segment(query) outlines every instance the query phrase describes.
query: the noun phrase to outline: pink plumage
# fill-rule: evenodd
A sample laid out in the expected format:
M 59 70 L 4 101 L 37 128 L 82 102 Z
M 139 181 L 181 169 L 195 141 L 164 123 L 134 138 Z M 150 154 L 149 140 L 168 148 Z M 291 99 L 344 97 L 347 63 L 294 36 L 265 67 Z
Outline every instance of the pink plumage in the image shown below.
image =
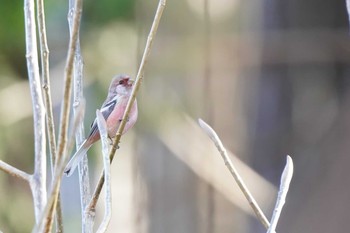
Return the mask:
M 102 105 L 100 110 L 106 121 L 107 125 L 108 134 L 110 138 L 114 138 L 119 126 L 126 108 L 131 92 L 132 92 L 133 82 L 128 75 L 121 74 L 114 77 L 110 85 L 108 94 L 105 101 Z M 91 129 L 89 135 L 76 152 L 72 157 L 65 169 L 64 173 L 68 176 L 72 174 L 79 163 L 90 147 L 94 143 L 100 139 L 100 135 L 98 129 L 97 123 L 95 119 L 91 126 Z M 124 129 L 123 134 L 127 132 L 136 122 L 138 114 L 137 101 L 135 100 L 130 112 L 129 117 Z

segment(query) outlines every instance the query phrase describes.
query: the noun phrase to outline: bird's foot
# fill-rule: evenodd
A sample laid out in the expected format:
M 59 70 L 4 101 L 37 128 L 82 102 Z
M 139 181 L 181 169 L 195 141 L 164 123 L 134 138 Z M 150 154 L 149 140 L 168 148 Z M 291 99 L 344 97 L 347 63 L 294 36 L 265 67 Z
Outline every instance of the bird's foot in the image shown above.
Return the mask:
M 113 145 L 113 139 L 109 137 L 108 136 L 109 144 L 112 145 Z
M 113 146 L 114 140 L 114 138 L 112 138 L 108 137 L 110 146 Z M 117 147 L 118 150 L 120 148 L 118 144 Z
M 128 122 L 129 121 L 129 117 L 127 117 L 126 121 Z M 119 119 L 119 123 L 120 122 L 124 119 Z

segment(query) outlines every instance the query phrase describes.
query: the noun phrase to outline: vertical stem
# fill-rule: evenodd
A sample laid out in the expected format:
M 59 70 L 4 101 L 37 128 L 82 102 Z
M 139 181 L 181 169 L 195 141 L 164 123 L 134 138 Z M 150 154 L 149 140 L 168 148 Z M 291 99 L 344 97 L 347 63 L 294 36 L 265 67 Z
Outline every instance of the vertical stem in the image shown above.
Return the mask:
M 68 13 L 73 15 L 72 31 L 70 39 L 65 69 L 64 78 L 64 87 L 63 100 L 61 110 L 60 128 L 59 135 L 58 144 L 57 155 L 55 163 L 55 173 L 54 178 L 58 177 L 55 185 L 52 183 L 52 196 L 50 196 L 50 200 L 54 200 L 45 208 L 49 212 L 46 218 L 49 220 L 48 224 L 44 224 L 46 229 L 51 229 L 51 224 L 50 219 L 52 219 L 52 212 L 56 210 L 57 203 L 59 192 L 60 185 L 60 181 L 63 171 L 57 169 L 66 159 L 67 150 L 68 130 L 70 109 L 72 80 L 74 56 L 77 44 L 78 34 L 80 23 L 82 8 L 82 0 L 76 0 L 74 7 L 74 11 Z M 40 230 L 41 226 L 38 226 Z
M 46 109 L 47 116 L 46 121 L 47 129 L 49 144 L 51 168 L 52 178 L 54 174 L 54 166 L 56 158 L 56 143 L 54 123 L 53 116 L 53 109 L 52 104 L 50 87 L 49 68 L 49 52 L 47 40 L 45 20 L 45 15 L 44 4 L 43 0 L 37 0 L 37 18 L 39 30 L 39 36 L 41 56 L 42 83 L 44 97 Z M 56 232 L 63 232 L 62 212 L 60 202 L 60 195 L 57 200 L 56 219 Z
M 90 190 L 90 186 L 88 165 L 88 161 L 87 156 L 84 156 L 78 167 L 79 173 L 79 177 L 81 204 L 82 228 L 82 232 L 92 232 L 93 228 L 93 223 L 94 219 L 89 214 L 88 216 L 84 214 L 85 207 L 89 202 L 91 197 Z M 74 116 L 79 108 L 79 107 L 83 98 L 83 59 L 81 53 L 80 47 L 79 30 L 78 32 L 77 39 L 77 43 L 74 58 L 74 69 L 73 104 Z M 84 139 L 85 135 L 84 130 L 84 125 L 82 121 L 78 127 L 76 134 L 76 148 L 79 148 Z M 72 15 L 74 14 L 70 13 L 74 11 L 75 0 L 69 0 L 69 10 L 68 19 L 70 32 L 72 35 L 73 20 Z
M 60 161 L 63 154 L 66 149 L 67 145 L 67 139 L 69 120 L 71 93 L 72 81 L 74 62 L 74 56 L 76 49 L 77 45 L 78 35 L 82 10 L 82 0 L 76 0 L 73 8 L 69 11 L 69 15 L 72 15 L 73 19 L 72 26 L 72 31 L 69 43 L 69 47 L 68 52 L 64 77 L 65 75 L 64 89 L 63 100 L 61 112 L 61 117 L 59 137 L 57 157 L 56 165 Z
M 111 186 L 111 173 L 109 155 L 109 142 L 108 138 L 107 125 L 105 120 L 102 114 L 98 109 L 96 112 L 96 117 L 101 138 L 102 146 L 103 159 L 104 169 L 104 174 L 106 182 L 105 195 L 105 213 L 102 221 L 97 231 L 97 233 L 104 233 L 106 232 L 111 219 L 112 207 Z
M 78 167 L 79 173 L 79 177 L 81 204 L 82 228 L 82 232 L 92 232 L 93 230 L 94 217 L 90 215 L 85 215 L 84 212 L 86 205 L 88 204 L 91 197 L 90 190 L 90 186 L 88 166 L 88 161 L 87 156 L 84 156 Z M 74 57 L 74 91 L 73 106 L 74 114 L 76 114 L 77 109 L 79 109 L 80 104 L 83 98 L 83 59 L 81 53 L 80 46 L 79 31 L 78 27 L 76 47 Z M 73 14 L 74 10 L 82 11 L 82 4 L 80 9 L 75 9 L 76 0 L 69 0 L 69 11 L 68 18 L 70 33 L 72 37 L 73 21 Z M 79 148 L 84 139 L 84 125 L 82 121 L 78 127 L 76 134 L 76 148 Z
M 32 233 L 43 232 L 51 232 L 52 224 L 52 219 L 53 213 L 56 207 L 57 199 L 62 176 L 65 167 L 67 163 L 69 158 L 66 153 L 62 156 L 63 160 L 57 162 L 57 165 L 54 173 L 53 180 L 51 183 L 51 187 L 47 203 L 44 210 L 39 222 L 35 226 L 32 231 Z M 82 119 L 84 114 L 85 104 L 84 100 L 83 102 L 77 112 L 72 129 L 72 135 L 70 136 L 67 151 L 71 151 L 74 145 L 74 137 L 72 136 L 76 131 L 78 125 Z
M 33 108 L 35 155 L 34 173 L 30 183 L 34 203 L 35 217 L 37 223 L 42 211 L 46 203 L 46 150 L 45 127 L 45 110 L 41 91 L 37 49 L 36 26 L 34 14 L 35 10 L 34 5 L 34 1 L 30 0 L 24 0 L 25 33 L 26 37 L 26 51 L 27 67 L 31 93 Z
M 43 91 L 46 108 L 47 114 L 47 124 L 48 130 L 49 148 L 52 160 L 55 161 L 56 149 L 55 132 L 53 118 L 53 113 L 51 95 L 50 89 L 49 66 L 49 51 L 47 41 L 45 21 L 44 5 L 43 0 L 36 0 L 37 4 L 37 18 L 39 30 L 39 36 L 41 56 L 41 61 L 42 83 Z

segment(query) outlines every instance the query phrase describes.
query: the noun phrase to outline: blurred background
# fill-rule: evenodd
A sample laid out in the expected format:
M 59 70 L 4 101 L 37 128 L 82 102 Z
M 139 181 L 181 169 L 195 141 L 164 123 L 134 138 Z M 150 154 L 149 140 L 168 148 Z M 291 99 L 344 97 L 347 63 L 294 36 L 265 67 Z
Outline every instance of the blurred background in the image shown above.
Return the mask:
M 349 33 L 345 1 L 322 0 L 254 0 L 250 1 L 232 0 L 168 0 L 147 66 L 141 90 L 138 95 L 139 119 L 134 129 L 122 138 L 121 147 L 113 164 L 113 212 L 109 232 L 161 233 L 166 232 L 196 233 L 266 232 L 252 214 L 215 148 L 196 123 L 198 118 L 202 118 L 216 130 L 249 187 L 269 219 L 271 215 L 281 174 L 288 154 L 294 159 L 295 171 L 287 201 L 277 228 L 277 232 L 344 232 L 348 230 L 350 185 L 346 181 L 349 174 L 350 152 L 350 104 Z M 111 78 L 117 73 L 127 73 L 135 77 L 157 4 L 156 0 L 143 1 L 137 0 L 96 1 L 86 0 L 84 4 L 81 33 L 82 54 L 84 58 L 85 96 L 88 102 L 84 122 L 87 130 L 104 98 Z M 33 122 L 25 59 L 23 1 L 0 0 L 0 159 L 27 172 L 33 172 Z M 69 2 L 46 0 L 47 31 L 50 54 L 50 74 L 56 127 L 59 120 L 64 68 L 68 42 L 67 10 Z M 30 189 L 25 183 L 0 171 L 0 230 L 4 232 L 30 232 L 34 223 L 34 217 Z M 78 178 L 76 174 L 70 178 L 64 178 L 61 191 L 65 230 L 69 232 L 81 232 Z M 98 142 L 89 152 L 93 188 L 102 169 L 101 146 Z M 103 213 L 103 199 L 98 210 L 97 227 Z

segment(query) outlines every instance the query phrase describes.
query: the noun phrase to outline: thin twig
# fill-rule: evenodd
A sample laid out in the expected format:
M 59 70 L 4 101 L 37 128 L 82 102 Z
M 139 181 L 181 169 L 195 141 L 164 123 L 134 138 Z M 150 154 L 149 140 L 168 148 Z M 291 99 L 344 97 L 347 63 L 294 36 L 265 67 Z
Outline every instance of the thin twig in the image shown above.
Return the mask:
M 159 23 L 164 9 L 166 4 L 166 0 L 160 0 L 157 9 L 148 37 L 144 52 L 136 78 L 134 86 L 129 100 L 124 113 L 123 118 L 116 134 L 115 140 L 114 140 L 112 148 L 109 154 L 110 159 L 111 163 L 114 157 L 114 156 L 119 144 L 121 136 L 127 121 L 129 113 L 134 102 L 136 98 L 136 95 L 140 87 L 143 77 L 145 66 L 149 57 L 150 52 L 152 47 L 153 40 L 156 34 Z M 104 183 L 104 173 L 102 173 L 99 180 L 98 184 L 95 190 L 91 200 L 86 210 L 86 214 L 92 214 L 95 210 L 96 205 Z
M 55 162 L 59 162 L 66 148 L 69 120 L 70 106 L 71 94 L 72 80 L 74 64 L 74 57 L 76 49 L 78 36 L 81 17 L 82 9 L 82 0 L 76 0 L 74 8 L 74 12 L 69 11 L 69 14 L 73 14 L 73 24 L 72 31 L 69 43 L 68 53 L 67 58 L 64 77 L 65 78 L 64 85 L 63 103 L 62 104 L 61 113 L 60 128 L 58 146 L 57 161 Z
M 97 233 L 102 233 L 106 232 L 108 226 L 111 218 L 111 207 L 112 203 L 111 192 L 111 177 L 110 170 L 109 149 L 109 143 L 106 122 L 102 114 L 98 109 L 96 112 L 97 121 L 102 143 L 103 160 L 104 168 L 104 174 L 106 182 L 105 197 L 105 212 L 104 217 L 97 231 Z
M 47 41 L 45 21 L 44 4 L 43 0 L 37 0 L 37 17 L 39 32 L 39 36 L 41 56 L 42 85 L 45 103 L 46 107 L 47 117 L 47 126 L 49 142 L 49 149 L 50 149 L 52 169 L 53 169 L 53 165 L 55 160 L 56 150 L 56 144 L 54 124 L 53 117 L 53 113 L 51 95 L 50 87 L 49 68 L 49 51 Z
M 45 125 L 45 108 L 43 103 L 42 90 L 40 84 L 40 80 L 38 60 L 36 30 L 36 24 L 34 15 L 35 11 L 34 1 L 28 0 L 24 0 L 25 36 L 26 34 L 26 49 L 27 67 L 30 86 L 32 101 L 34 126 L 35 162 L 33 178 L 30 184 L 33 197 L 36 223 L 38 221 L 46 202 L 47 197 L 46 188 L 46 148 Z
M 55 171 L 55 175 L 52 182 L 48 200 L 47 204 L 44 210 L 39 222 L 35 226 L 32 231 L 32 233 L 45 232 L 50 232 L 52 224 L 52 218 L 56 203 L 57 199 L 57 195 L 59 190 L 60 184 L 64 169 L 69 159 L 69 157 L 65 154 L 61 157 L 64 159 L 60 161 L 62 162 L 58 162 Z M 85 110 L 85 102 L 83 99 L 75 116 L 71 134 L 69 138 L 67 152 L 72 150 L 74 143 L 74 136 L 78 126 L 81 122 L 83 118 Z
M 43 0 L 37 0 L 37 17 L 39 33 L 40 48 L 41 54 L 42 85 L 45 103 L 47 116 L 46 117 L 46 122 L 48 135 L 50 155 L 51 171 L 53 177 L 54 173 L 54 166 L 56 158 L 56 143 L 54 123 L 53 116 L 53 111 L 51 95 L 50 87 L 49 66 L 49 52 L 47 40 L 45 21 L 45 15 L 44 4 Z M 63 228 L 62 213 L 60 201 L 60 195 L 57 200 L 56 219 L 56 232 L 59 233 L 63 232 Z
M 221 155 L 223 159 L 225 164 L 233 177 L 246 198 L 257 217 L 260 221 L 265 227 L 267 230 L 270 224 L 267 219 L 250 192 L 246 186 L 238 172 L 234 166 L 226 151 L 226 150 L 217 134 L 216 133 L 210 126 L 201 119 L 198 120 L 198 121 L 201 127 L 211 139 L 214 143 Z
M 80 195 L 81 206 L 82 228 L 82 232 L 93 232 L 93 224 L 94 218 L 85 215 L 84 211 L 89 202 L 91 198 L 90 184 L 89 177 L 88 160 L 87 156 L 83 156 L 83 158 L 79 164 L 78 168 Z M 83 59 L 81 53 L 80 44 L 79 33 L 78 31 L 76 47 L 74 58 L 73 91 L 73 110 L 74 114 L 79 107 L 80 103 L 83 98 Z M 78 149 L 84 140 L 85 135 L 84 130 L 84 125 L 82 121 L 79 126 L 75 136 L 76 142 L 76 148 Z M 69 28 L 70 34 L 72 34 L 73 24 L 73 14 L 69 13 L 68 18 Z M 69 12 L 73 12 L 74 10 L 75 0 L 69 0 Z
M 50 230 L 52 226 L 52 215 L 56 208 L 59 193 L 60 183 L 63 172 L 64 167 L 62 167 L 67 159 L 67 143 L 68 133 L 69 117 L 70 109 L 71 91 L 72 81 L 73 67 L 74 57 L 78 35 L 80 23 L 81 18 L 82 0 L 76 0 L 74 8 L 76 10 L 73 12 L 69 12 L 73 14 L 73 22 L 72 33 L 70 38 L 67 58 L 65 70 L 65 77 L 64 90 L 63 101 L 61 111 L 60 129 L 59 136 L 58 146 L 57 157 L 54 170 L 55 172 L 54 178 L 51 189 L 51 195 L 53 195 L 49 197 L 50 202 L 48 204 L 45 209 L 44 219 L 40 219 L 42 224 L 45 222 L 45 232 Z M 43 225 L 39 225 L 38 224 L 38 228 L 34 228 L 40 230 Z
M 268 233 L 275 233 L 276 227 L 283 207 L 285 203 L 287 193 L 288 193 L 289 188 L 293 173 L 294 168 L 293 167 L 293 161 L 290 156 L 287 156 L 287 161 L 281 177 L 281 181 L 277 199 L 274 210 L 273 215 L 270 222 L 270 226 L 267 232 Z
M 29 182 L 30 179 L 30 175 L 27 173 L 12 166 L 6 163 L 1 160 L 0 161 L 0 170 L 1 170 L 13 176 L 21 179 L 27 182 Z
M 54 177 L 58 179 L 57 182 L 52 184 L 53 185 L 51 194 L 55 196 L 49 198 L 54 201 L 50 203 L 46 208 L 49 213 L 48 215 L 44 215 L 48 220 L 52 219 L 52 212 L 50 211 L 55 211 L 58 198 L 61 176 L 63 174 L 63 170 L 58 169 L 58 165 L 61 165 L 66 160 L 67 150 L 67 144 L 69 119 L 70 107 L 71 93 L 72 79 L 73 69 L 74 55 L 76 48 L 76 43 L 77 41 L 81 15 L 82 0 L 76 0 L 74 9 L 76 10 L 73 12 L 69 12 L 73 14 L 73 25 L 71 39 L 70 37 L 68 52 L 65 70 L 65 77 L 64 90 L 63 101 L 61 111 L 61 116 L 59 137 L 58 146 L 57 157 L 55 165 L 55 173 Z M 52 221 L 48 221 L 46 225 L 46 229 L 51 229 Z

